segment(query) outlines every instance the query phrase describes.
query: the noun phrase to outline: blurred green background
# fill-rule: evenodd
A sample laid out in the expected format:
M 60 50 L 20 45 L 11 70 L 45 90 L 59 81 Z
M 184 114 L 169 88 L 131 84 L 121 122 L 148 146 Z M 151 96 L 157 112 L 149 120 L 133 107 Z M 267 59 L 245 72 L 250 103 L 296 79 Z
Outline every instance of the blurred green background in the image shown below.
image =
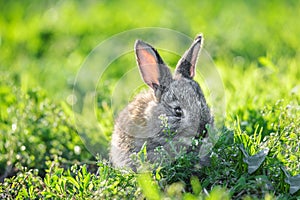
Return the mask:
M 76 74 L 88 53 L 101 42 L 113 35 L 130 29 L 148 27 L 162 27 L 176 30 L 192 37 L 201 31 L 205 37 L 205 47 L 217 64 L 224 65 L 229 70 L 236 63 L 245 69 L 251 63 L 259 63 L 259 57 L 266 57 L 276 63 L 286 58 L 294 58 L 295 62 L 299 62 L 300 6 L 299 1 L 220 1 L 101 1 L 93 1 L 0 1 L 1 14 L 0 19 L 0 61 L 1 73 L 10 74 L 15 84 L 20 85 L 24 88 L 39 87 L 44 88 L 51 97 L 66 100 L 72 87 Z

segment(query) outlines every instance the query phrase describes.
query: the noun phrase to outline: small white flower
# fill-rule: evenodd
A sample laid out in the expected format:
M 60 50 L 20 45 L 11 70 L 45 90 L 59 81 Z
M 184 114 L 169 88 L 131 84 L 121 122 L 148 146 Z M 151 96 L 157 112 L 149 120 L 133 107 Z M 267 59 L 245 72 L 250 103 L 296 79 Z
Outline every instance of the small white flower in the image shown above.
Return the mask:
M 75 147 L 74 145 L 74 151 L 76 155 L 79 155 L 81 152 L 81 148 L 80 147 L 76 145 Z
M 22 145 L 20 148 L 21 151 L 25 151 L 26 150 L 26 146 Z
M 12 126 L 12 131 L 15 132 L 17 128 L 17 124 L 15 123 L 13 123 Z

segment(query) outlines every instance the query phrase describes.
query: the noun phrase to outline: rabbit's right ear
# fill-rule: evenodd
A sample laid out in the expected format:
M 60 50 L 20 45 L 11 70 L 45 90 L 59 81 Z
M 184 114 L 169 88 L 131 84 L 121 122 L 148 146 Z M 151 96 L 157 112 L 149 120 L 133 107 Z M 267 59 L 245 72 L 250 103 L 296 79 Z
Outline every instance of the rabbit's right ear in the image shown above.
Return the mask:
M 203 40 L 202 34 L 201 34 L 197 36 L 189 49 L 187 50 L 179 61 L 176 67 L 175 74 L 175 76 L 183 77 L 191 79 L 194 77 L 196 69 L 196 65 L 199 53 L 199 52 L 201 49 L 202 44 Z
M 153 89 L 157 98 L 159 98 L 164 90 L 170 83 L 172 80 L 172 75 L 169 69 L 164 63 L 162 59 L 156 50 L 150 45 L 140 40 L 137 40 L 135 44 L 135 52 L 137 60 L 138 65 L 141 73 L 141 75 L 145 83 Z

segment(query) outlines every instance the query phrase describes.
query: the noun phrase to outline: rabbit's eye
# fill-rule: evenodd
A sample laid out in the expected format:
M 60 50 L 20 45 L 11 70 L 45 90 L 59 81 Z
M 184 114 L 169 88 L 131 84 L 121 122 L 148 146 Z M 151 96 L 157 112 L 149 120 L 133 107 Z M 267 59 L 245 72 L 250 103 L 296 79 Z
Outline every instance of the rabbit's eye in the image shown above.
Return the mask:
M 176 116 L 177 117 L 181 117 L 183 113 L 182 109 L 179 107 L 175 107 L 174 109 Z

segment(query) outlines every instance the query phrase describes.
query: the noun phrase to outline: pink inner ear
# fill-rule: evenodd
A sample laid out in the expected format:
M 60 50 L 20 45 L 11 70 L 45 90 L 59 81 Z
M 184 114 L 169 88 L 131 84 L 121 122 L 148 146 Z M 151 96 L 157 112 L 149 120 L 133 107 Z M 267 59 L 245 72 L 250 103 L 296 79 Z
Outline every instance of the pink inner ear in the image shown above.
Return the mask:
M 190 76 L 192 79 L 195 75 L 195 65 L 192 65 L 190 69 Z
M 154 56 L 148 51 L 146 50 L 148 49 L 138 49 L 138 54 L 139 64 L 156 64 L 156 60 Z
M 153 87 L 153 83 L 159 85 L 159 73 L 156 59 L 155 58 L 151 53 L 146 50 L 148 49 L 139 49 L 137 53 L 138 60 L 137 58 L 137 60 L 139 64 L 140 69 L 144 82 L 150 86 L 152 89 Z
M 143 67 L 141 68 L 141 72 L 143 77 L 144 82 L 150 86 L 150 87 L 154 89 L 153 83 L 154 84 L 159 85 L 159 83 L 157 73 L 157 68 L 156 70 L 155 66 L 151 65 L 145 65 L 140 67 Z
M 191 64 L 190 72 L 190 76 L 192 79 L 195 75 L 196 67 L 198 56 L 200 49 L 201 45 L 202 44 L 198 43 L 194 46 L 192 57 Z

